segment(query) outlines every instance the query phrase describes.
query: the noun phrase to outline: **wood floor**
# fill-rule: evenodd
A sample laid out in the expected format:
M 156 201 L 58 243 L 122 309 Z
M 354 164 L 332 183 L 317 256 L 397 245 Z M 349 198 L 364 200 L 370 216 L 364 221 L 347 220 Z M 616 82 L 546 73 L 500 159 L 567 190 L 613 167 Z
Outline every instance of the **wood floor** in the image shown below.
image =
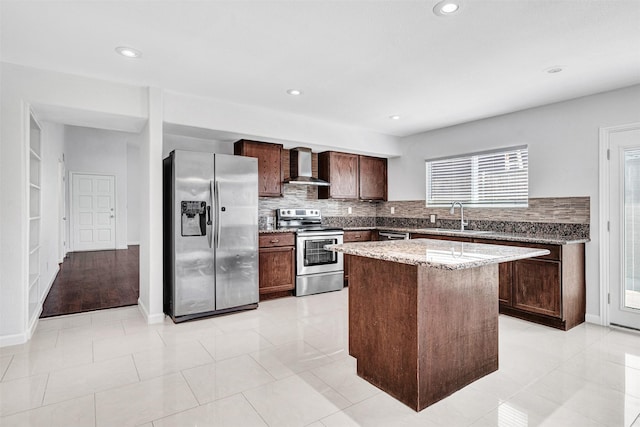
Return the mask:
M 117 250 L 70 253 L 61 265 L 60 270 L 43 305 L 43 310 L 41 318 L 137 304 L 139 293 L 139 246 L 130 246 L 125 250 Z

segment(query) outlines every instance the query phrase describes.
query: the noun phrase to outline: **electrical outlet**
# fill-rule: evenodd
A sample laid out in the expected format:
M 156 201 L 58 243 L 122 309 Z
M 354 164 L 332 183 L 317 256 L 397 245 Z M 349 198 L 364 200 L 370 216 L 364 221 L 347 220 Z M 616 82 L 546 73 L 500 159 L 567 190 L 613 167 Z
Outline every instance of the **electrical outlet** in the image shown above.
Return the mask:
M 395 207 L 391 207 L 390 209 L 390 213 L 393 214 L 395 213 Z
M 436 216 L 435 214 L 431 214 L 430 217 L 430 223 L 436 223 Z
M 348 214 L 352 214 L 353 212 L 352 211 L 352 207 L 348 207 Z

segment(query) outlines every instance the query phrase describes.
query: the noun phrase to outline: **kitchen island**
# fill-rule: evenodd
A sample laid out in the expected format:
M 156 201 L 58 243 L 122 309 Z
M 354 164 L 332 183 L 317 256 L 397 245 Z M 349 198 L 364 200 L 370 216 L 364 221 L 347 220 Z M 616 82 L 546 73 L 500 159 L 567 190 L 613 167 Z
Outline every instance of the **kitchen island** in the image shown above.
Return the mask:
M 349 316 L 349 354 L 357 358 L 357 374 L 418 412 L 480 378 L 498 369 L 498 263 L 549 254 L 547 250 L 539 249 L 425 239 L 352 243 L 326 246 L 331 250 L 341 252 L 350 257 Z

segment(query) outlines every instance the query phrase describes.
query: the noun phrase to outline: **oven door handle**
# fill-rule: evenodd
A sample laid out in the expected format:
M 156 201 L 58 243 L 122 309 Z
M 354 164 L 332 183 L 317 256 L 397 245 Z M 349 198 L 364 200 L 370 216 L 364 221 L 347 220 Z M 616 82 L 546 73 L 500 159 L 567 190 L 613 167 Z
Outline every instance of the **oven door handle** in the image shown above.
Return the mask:
M 305 231 L 303 232 L 298 232 L 297 236 L 300 237 L 323 237 L 332 238 L 336 236 L 343 236 L 344 232 L 343 231 L 331 232 L 330 233 L 325 231 Z

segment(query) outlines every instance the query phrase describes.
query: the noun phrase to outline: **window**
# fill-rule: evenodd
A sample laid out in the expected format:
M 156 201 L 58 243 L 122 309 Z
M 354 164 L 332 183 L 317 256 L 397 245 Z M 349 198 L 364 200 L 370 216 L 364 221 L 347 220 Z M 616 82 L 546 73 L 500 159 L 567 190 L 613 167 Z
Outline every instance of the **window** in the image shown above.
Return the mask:
M 484 207 L 528 207 L 528 146 L 518 146 L 502 149 L 470 154 L 462 156 L 433 159 L 426 161 L 426 206 L 447 206 L 458 200 L 467 206 Z

